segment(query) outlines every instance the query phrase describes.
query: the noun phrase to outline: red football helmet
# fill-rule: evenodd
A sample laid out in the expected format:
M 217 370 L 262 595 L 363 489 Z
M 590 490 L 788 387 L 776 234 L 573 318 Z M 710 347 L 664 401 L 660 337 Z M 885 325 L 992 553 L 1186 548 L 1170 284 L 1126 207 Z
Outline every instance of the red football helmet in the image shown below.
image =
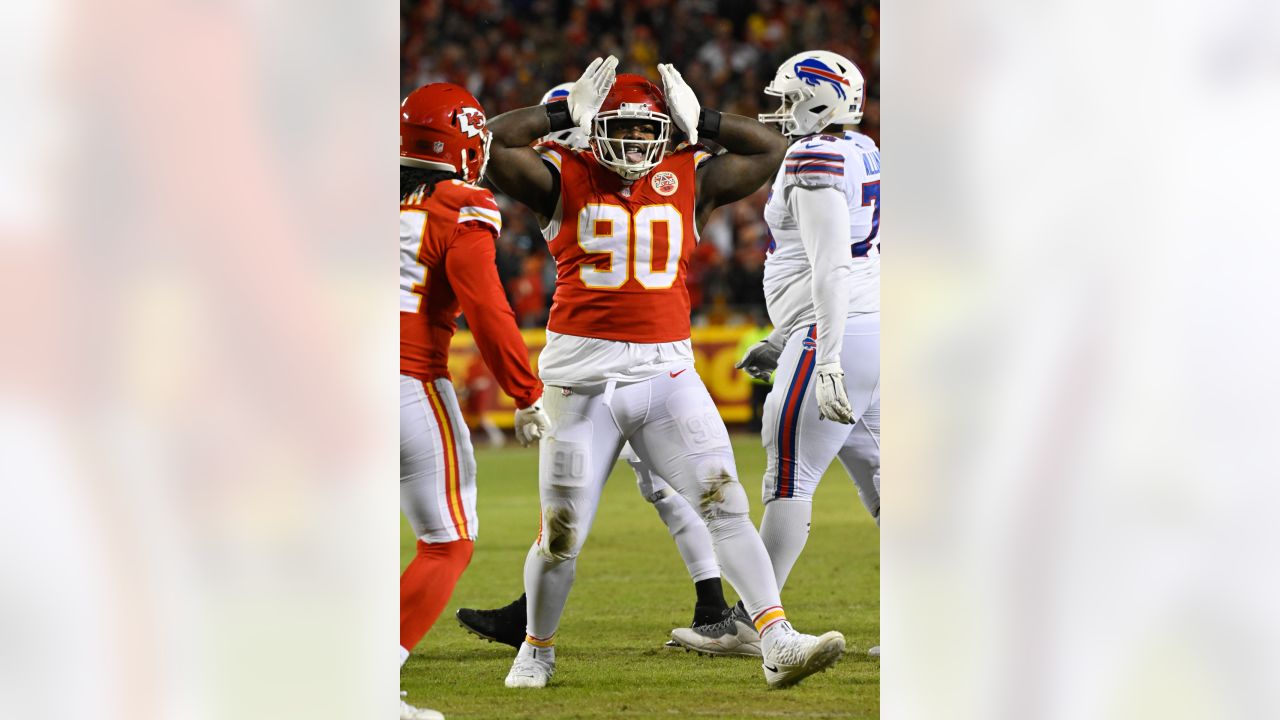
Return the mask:
M 400 132 L 400 165 L 455 171 L 467 182 L 477 182 L 483 177 L 488 158 L 491 134 L 486 127 L 486 117 L 480 104 L 465 88 L 449 83 L 434 83 L 418 88 L 403 100 L 401 107 Z
M 598 162 L 630 180 L 638 179 L 662 161 L 665 155 L 670 138 L 671 123 L 664 94 L 660 88 L 642 76 L 633 74 L 619 74 L 594 119 L 590 145 Z M 613 139 L 609 136 L 610 124 L 644 119 L 659 126 L 655 140 Z

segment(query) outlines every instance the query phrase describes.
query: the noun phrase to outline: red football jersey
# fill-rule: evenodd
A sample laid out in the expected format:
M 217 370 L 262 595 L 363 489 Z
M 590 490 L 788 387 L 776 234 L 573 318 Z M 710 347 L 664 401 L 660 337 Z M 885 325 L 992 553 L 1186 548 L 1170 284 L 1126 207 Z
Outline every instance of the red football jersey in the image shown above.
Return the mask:
M 536 148 L 543 158 L 558 168 L 560 175 L 560 211 L 547 230 L 549 248 L 557 263 L 556 286 L 547 329 L 562 334 L 618 341 L 646 343 L 673 342 L 690 338 L 690 305 L 685 280 L 689 260 L 697 241 L 695 226 L 695 174 L 697 166 L 712 156 L 702 146 L 688 146 L 667 155 L 659 165 L 628 186 L 618 174 L 600 165 L 589 151 L 572 151 L 552 142 Z
M 449 344 L 454 333 L 459 309 L 466 316 L 481 356 L 505 392 L 515 400 L 517 407 L 526 407 L 539 397 L 543 386 L 529 368 L 528 353 L 502 289 L 495 263 L 495 239 L 501 231 L 500 211 L 490 191 L 455 180 L 436 182 L 432 195 L 424 198 L 421 191 L 402 200 L 400 212 L 401 265 L 400 276 L 400 324 L 401 350 L 400 373 L 428 382 L 438 378 L 450 378 L 447 367 Z

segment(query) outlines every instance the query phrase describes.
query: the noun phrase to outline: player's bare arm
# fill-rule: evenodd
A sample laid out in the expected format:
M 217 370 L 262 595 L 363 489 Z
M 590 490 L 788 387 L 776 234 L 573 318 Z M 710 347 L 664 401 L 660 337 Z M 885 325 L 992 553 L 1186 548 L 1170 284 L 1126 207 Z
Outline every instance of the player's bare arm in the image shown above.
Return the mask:
M 554 215 L 559 189 L 556 176 L 529 145 L 550 132 L 560 131 L 576 126 L 588 132 L 592 121 L 614 81 L 618 59 L 610 55 L 607 59 L 596 58 L 573 85 L 565 102 L 534 106 L 505 113 L 492 120 L 489 125 L 493 137 L 490 164 L 486 176 L 502 190 L 544 217 Z
M 703 226 L 715 208 L 741 199 L 753 193 L 772 177 L 779 167 L 785 155 L 788 145 L 785 137 L 753 119 L 731 114 L 721 114 L 719 132 L 716 141 L 727 151 L 703 163 L 697 174 L 697 206 L 699 229 Z
M 549 132 L 551 128 L 547 106 L 539 105 L 511 111 L 498 116 L 489 122 L 492 139 L 486 177 L 505 193 L 526 205 L 541 216 L 548 217 L 554 213 L 558 184 L 554 175 L 530 144 Z

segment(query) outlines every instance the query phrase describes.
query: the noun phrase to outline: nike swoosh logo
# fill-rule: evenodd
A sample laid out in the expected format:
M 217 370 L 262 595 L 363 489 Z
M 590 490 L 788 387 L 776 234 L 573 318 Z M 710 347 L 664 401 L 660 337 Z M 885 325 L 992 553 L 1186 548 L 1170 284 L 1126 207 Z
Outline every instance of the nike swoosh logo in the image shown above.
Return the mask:
M 686 368 L 677 372 L 669 373 L 670 377 L 674 378 L 678 376 L 687 370 L 687 368 Z
M 819 143 L 816 143 L 812 144 L 805 144 L 803 147 L 806 149 L 810 149 L 819 147 L 823 144 Z
M 772 666 L 765 664 L 762 666 L 767 670 L 771 672 L 778 672 L 778 668 L 776 666 Z

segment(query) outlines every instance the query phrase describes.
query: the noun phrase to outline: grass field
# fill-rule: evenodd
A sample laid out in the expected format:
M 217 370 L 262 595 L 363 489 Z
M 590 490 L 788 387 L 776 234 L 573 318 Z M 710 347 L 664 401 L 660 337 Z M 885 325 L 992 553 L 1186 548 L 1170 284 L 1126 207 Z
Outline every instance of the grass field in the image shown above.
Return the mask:
M 662 648 L 672 628 L 691 621 L 694 589 L 673 542 L 652 507 L 639 496 L 631 469 L 619 462 L 610 477 L 592 533 L 578 561 L 577 576 L 557 638 L 557 673 L 545 690 L 511 690 L 502 684 L 516 651 L 500 644 L 484 642 L 460 629 L 453 616 L 458 607 L 499 607 L 520 595 L 523 558 L 537 530 L 536 450 L 478 450 L 480 535 L 473 559 L 442 616 L 405 665 L 400 680 L 412 703 L 436 709 L 454 718 L 879 718 L 879 660 L 866 655 L 866 648 L 879 643 L 879 538 L 876 526 L 863 509 L 851 482 L 836 463 L 816 495 L 811 537 L 782 594 L 789 617 L 801 632 L 842 631 L 850 649 L 836 667 L 787 690 L 767 690 L 758 659 L 712 658 Z M 758 527 L 761 511 L 760 482 L 765 460 L 757 435 L 740 435 L 733 440 L 740 475 L 752 501 L 752 519 Z M 409 561 L 415 544 L 412 532 L 402 518 L 402 567 Z M 726 598 L 736 599 L 726 582 Z

